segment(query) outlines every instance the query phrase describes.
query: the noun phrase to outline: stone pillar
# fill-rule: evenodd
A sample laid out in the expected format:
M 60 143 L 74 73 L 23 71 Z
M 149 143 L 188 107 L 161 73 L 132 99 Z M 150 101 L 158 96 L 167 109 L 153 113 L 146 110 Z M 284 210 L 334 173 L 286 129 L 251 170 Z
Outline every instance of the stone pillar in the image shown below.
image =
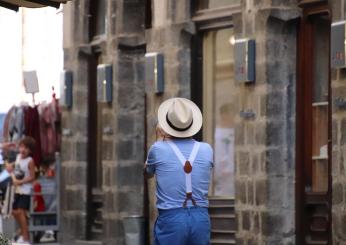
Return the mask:
M 153 24 L 151 29 L 146 30 L 146 36 L 147 52 L 158 52 L 164 54 L 164 69 L 165 91 L 163 95 L 155 95 L 153 91 L 147 91 L 147 112 L 146 116 L 147 122 L 147 141 L 148 149 L 155 140 L 155 129 L 157 122 L 157 110 L 162 101 L 172 97 L 183 97 L 190 98 L 191 57 L 191 27 L 192 23 L 190 17 L 190 1 L 184 0 L 152 0 Z M 157 213 L 156 214 L 155 183 L 153 179 L 149 181 L 150 229 L 150 235 L 154 234 L 152 230 Z
M 103 115 L 104 127 L 111 126 L 114 131 L 112 136 L 103 136 L 104 149 L 109 149 L 109 155 L 112 158 L 107 158 L 107 154 L 103 154 L 104 185 L 103 189 L 105 206 L 103 215 L 105 240 L 103 242 L 108 245 L 121 244 L 125 244 L 125 237 L 123 223 L 123 219 L 128 216 L 135 215 L 143 216 L 144 193 L 143 186 L 144 180 L 143 175 L 145 135 L 144 120 L 144 56 L 145 52 L 144 25 L 144 1 L 125 0 L 121 1 L 113 1 L 115 13 L 111 13 L 111 17 L 117 20 L 111 25 L 115 28 L 110 32 L 115 34 L 108 39 L 110 47 L 108 50 L 108 59 L 113 65 L 113 99 L 112 108 L 104 108 Z
M 74 99 L 72 109 L 63 109 L 63 128 L 67 134 L 63 136 L 62 149 L 62 239 L 64 244 L 75 244 L 76 239 L 85 240 L 87 236 L 86 232 L 87 210 L 87 182 L 88 170 L 87 165 L 88 117 L 97 117 L 97 115 L 88 115 L 88 67 L 89 57 L 95 49 L 101 52 L 99 62 L 113 65 L 113 103 L 101 106 L 100 118 L 94 118 L 101 123 L 101 153 L 103 176 L 102 190 L 103 194 L 103 244 L 124 244 L 124 233 L 122 220 L 124 216 L 133 215 L 143 215 L 143 178 L 142 171 L 144 160 L 144 101 L 144 56 L 145 50 L 144 13 L 144 1 L 125 0 L 121 1 L 112 0 L 106 1 L 106 34 L 99 39 L 91 41 L 89 36 L 90 14 L 89 16 L 90 0 L 78 0 L 70 3 L 64 10 L 65 27 L 64 32 L 64 51 L 65 69 L 73 71 L 73 95 Z
M 68 244 L 74 239 L 79 239 L 86 236 L 86 187 L 87 179 L 86 177 L 87 163 L 87 95 L 88 91 L 87 86 L 87 60 L 85 56 L 79 52 L 79 44 L 85 42 L 85 25 L 84 18 L 87 8 L 86 1 L 74 1 L 64 7 L 64 68 L 73 71 L 74 85 L 73 93 L 74 103 L 72 109 L 63 109 L 62 114 L 62 125 L 63 131 L 61 156 L 62 157 L 61 168 L 62 173 L 61 188 L 61 234 L 62 242 Z
M 340 69 L 331 69 L 331 88 L 332 116 L 332 172 L 332 224 L 333 244 L 346 244 L 346 215 L 345 211 L 346 207 L 346 128 L 346 118 L 345 109 L 336 106 L 335 101 L 338 99 L 346 99 L 346 71 L 345 67 Z M 345 5 L 344 1 L 338 0 L 329 1 L 333 13 L 332 18 L 332 22 L 340 21 L 345 19 Z
M 236 236 L 237 244 L 295 244 L 295 181 L 295 127 L 296 37 L 296 21 L 300 14 L 294 2 L 285 4 L 266 1 L 243 1 L 243 9 L 241 19 L 237 16 L 235 20 L 237 33 L 235 38 L 254 38 L 256 42 L 256 82 L 252 84 L 238 84 L 239 110 L 253 111 L 256 115 L 254 119 L 248 119 L 240 118 L 236 127 L 236 212 L 238 227 Z

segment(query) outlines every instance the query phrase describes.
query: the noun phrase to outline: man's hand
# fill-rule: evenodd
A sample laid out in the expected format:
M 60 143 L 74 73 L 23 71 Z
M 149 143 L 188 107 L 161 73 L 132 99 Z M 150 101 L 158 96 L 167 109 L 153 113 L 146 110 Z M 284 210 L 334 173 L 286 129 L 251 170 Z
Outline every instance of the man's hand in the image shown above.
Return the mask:
M 12 173 L 14 169 L 14 168 L 13 164 L 9 163 L 5 163 L 5 169 L 10 173 Z
M 152 173 L 148 173 L 147 168 L 148 167 L 147 162 L 145 162 L 143 170 L 144 177 L 148 179 L 153 177 L 154 175 Z
M 5 150 L 14 149 L 16 148 L 16 144 L 11 142 L 4 142 L 6 143 L 2 143 L 0 146 L 0 148 L 4 149 Z

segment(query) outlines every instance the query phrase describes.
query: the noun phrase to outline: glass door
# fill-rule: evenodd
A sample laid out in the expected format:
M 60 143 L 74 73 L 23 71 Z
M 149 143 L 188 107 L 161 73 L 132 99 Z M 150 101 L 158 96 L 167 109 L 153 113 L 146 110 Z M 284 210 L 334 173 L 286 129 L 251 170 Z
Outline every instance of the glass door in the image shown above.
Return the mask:
M 230 41 L 233 37 L 233 28 L 225 29 L 212 31 L 205 33 L 203 39 L 203 108 L 204 118 L 203 139 L 213 146 L 214 150 L 214 169 L 210 194 L 214 196 L 221 196 L 234 197 L 235 193 L 234 185 L 235 161 L 235 137 L 234 120 L 236 111 L 235 108 L 235 100 L 233 95 L 234 87 L 234 70 L 233 47 Z
M 312 103 L 312 179 L 311 188 L 313 192 L 328 192 L 328 173 L 329 153 L 328 148 L 329 116 L 329 37 L 330 21 L 324 16 L 318 18 L 314 18 L 313 22 L 315 29 L 313 36 L 314 54 L 315 58 L 313 60 L 313 82 L 312 86 L 313 90 Z
M 298 65 L 297 88 L 297 133 L 296 150 L 297 154 L 296 173 L 296 220 L 297 244 L 331 244 L 331 180 L 331 156 L 330 152 L 331 146 L 330 82 L 330 66 L 329 62 L 330 52 L 329 48 L 330 44 L 330 18 L 327 5 L 322 6 L 314 7 L 308 6 L 304 9 L 298 39 Z

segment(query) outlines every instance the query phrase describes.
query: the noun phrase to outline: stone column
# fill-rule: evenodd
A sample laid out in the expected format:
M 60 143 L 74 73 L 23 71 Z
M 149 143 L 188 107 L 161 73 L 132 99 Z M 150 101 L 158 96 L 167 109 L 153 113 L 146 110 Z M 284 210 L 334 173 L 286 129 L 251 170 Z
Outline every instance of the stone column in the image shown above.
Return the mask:
M 239 111 L 251 111 L 255 113 L 255 119 L 248 119 L 240 118 L 236 124 L 236 213 L 238 224 L 237 237 L 237 244 L 295 244 L 295 193 L 295 166 L 295 125 L 296 39 L 296 24 L 295 19 L 299 18 L 300 13 L 295 4 L 286 2 L 254 1 L 243 1 L 243 9 L 241 17 L 236 16 L 236 22 L 237 38 L 254 38 L 256 42 L 256 82 L 252 84 L 241 84 L 237 85 L 239 97 Z

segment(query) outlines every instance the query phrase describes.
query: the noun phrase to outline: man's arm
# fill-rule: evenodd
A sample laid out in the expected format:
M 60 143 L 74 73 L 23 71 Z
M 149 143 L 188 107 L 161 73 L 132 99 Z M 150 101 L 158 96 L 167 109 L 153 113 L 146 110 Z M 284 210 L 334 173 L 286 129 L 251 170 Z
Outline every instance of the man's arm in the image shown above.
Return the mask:
M 145 162 L 143 171 L 144 175 L 147 179 L 152 178 L 154 175 L 154 173 L 150 173 L 152 172 L 148 171 L 148 167 L 147 162 Z

